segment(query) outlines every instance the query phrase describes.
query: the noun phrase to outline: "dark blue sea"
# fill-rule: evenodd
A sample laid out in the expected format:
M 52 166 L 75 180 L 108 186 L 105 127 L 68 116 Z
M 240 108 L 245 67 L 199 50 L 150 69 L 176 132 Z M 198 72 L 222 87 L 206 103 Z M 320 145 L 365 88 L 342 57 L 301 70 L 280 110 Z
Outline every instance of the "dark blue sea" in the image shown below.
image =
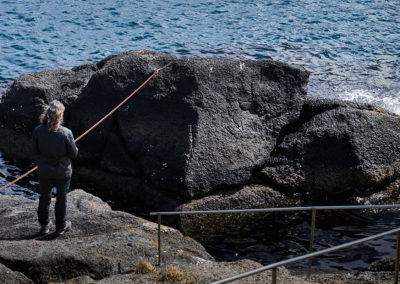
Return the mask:
M 14 78 L 24 73 L 57 68 L 70 68 L 82 63 L 96 61 L 108 55 L 134 49 L 150 49 L 182 57 L 193 56 L 225 56 L 258 59 L 273 59 L 301 65 L 312 72 L 308 93 L 313 96 L 331 97 L 372 103 L 400 113 L 400 6 L 398 0 L 210 0 L 189 1 L 185 0 L 139 0 L 133 1 L 113 0 L 64 1 L 56 0 L 1 0 L 0 5 L 0 84 L 3 88 Z
M 398 0 L 0 0 L 0 91 L 5 89 L 17 75 L 50 69 L 68 69 L 87 62 L 95 62 L 110 54 L 116 54 L 126 50 L 149 49 L 182 57 L 190 56 L 224 56 L 251 59 L 274 59 L 303 66 L 312 72 L 308 86 L 309 95 L 371 103 L 400 114 L 400 5 Z M 304 251 L 304 245 L 298 235 L 282 243 L 282 249 L 279 246 L 271 246 L 267 254 L 265 244 L 254 237 L 255 241 L 250 242 L 247 256 L 264 262 L 271 258 L 271 255 L 295 254 Z M 26 167 L 0 156 L 0 185 L 24 172 Z M 37 185 L 34 176 L 29 176 L 27 180 L 2 192 L 7 194 L 23 194 L 35 198 L 37 194 L 29 189 Z M 224 259 L 240 257 L 240 253 L 232 251 L 229 238 L 237 242 L 233 236 L 227 237 L 214 247 Z M 392 240 L 369 246 L 366 254 L 373 257 L 390 254 L 392 252 Z M 340 226 L 339 233 L 334 228 L 323 232 L 326 240 L 329 236 L 337 236 L 334 243 L 351 238 L 348 233 L 343 234 L 343 226 Z M 366 266 L 366 257 L 344 262 L 339 267 L 357 268 Z M 344 232 L 361 229 L 346 229 Z

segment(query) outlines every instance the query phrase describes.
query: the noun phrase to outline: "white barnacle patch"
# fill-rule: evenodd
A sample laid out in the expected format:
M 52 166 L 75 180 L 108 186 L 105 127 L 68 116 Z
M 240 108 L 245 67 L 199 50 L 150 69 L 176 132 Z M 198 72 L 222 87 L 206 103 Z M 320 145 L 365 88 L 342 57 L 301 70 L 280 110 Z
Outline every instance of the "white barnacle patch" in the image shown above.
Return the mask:
M 191 256 L 191 258 L 195 261 L 196 265 L 202 264 L 203 263 L 210 262 L 212 261 L 208 260 L 195 256 Z
M 151 231 L 158 230 L 158 224 L 149 222 L 145 222 L 141 224 L 141 226 L 142 228 L 148 231 Z M 170 227 L 165 226 L 161 225 L 161 232 L 165 233 L 169 233 L 177 231 L 176 230 Z

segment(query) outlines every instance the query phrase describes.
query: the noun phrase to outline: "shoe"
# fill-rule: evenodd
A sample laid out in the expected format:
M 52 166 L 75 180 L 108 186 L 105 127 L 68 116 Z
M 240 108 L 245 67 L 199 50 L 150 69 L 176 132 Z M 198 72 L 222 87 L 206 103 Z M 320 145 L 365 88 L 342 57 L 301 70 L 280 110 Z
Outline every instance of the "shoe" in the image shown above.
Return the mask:
M 71 221 L 66 221 L 64 228 L 56 230 L 55 233 L 56 235 L 60 236 L 64 234 L 66 232 L 71 230 L 72 226 L 72 225 Z
M 51 225 L 52 227 L 52 223 L 51 221 L 49 222 L 45 225 L 43 225 L 42 224 L 41 229 L 39 233 L 40 236 L 48 234 L 50 230 Z

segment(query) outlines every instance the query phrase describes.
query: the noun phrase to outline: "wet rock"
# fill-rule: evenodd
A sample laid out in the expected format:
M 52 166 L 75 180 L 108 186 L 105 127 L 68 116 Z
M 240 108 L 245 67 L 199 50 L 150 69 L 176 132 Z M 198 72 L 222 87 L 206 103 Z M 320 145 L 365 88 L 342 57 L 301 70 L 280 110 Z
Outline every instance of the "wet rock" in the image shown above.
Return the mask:
M 389 271 L 393 272 L 395 268 L 395 258 L 393 257 L 388 257 L 386 258 L 381 259 L 377 261 L 376 261 L 370 265 L 369 265 L 367 269 L 364 270 L 368 271 L 375 272 Z
M 288 191 L 308 193 L 317 200 L 332 197 L 344 201 L 346 195 L 358 196 L 367 194 L 391 181 L 395 180 L 400 174 L 400 117 L 372 106 L 334 100 L 309 98 L 304 105 L 297 121 L 286 126 L 281 132 L 277 145 L 271 154 L 271 158 L 262 171 L 266 179 L 277 187 Z
M 362 205 L 379 204 L 383 205 L 384 204 L 398 204 L 400 201 L 399 197 L 400 195 L 400 177 L 390 183 L 381 190 L 375 192 L 370 195 L 363 197 L 356 197 L 356 203 Z M 383 213 L 387 213 L 393 210 L 398 210 L 396 209 L 375 209 L 374 211 L 375 213 L 379 212 Z
M 199 199 L 193 200 L 178 207 L 177 210 L 182 211 L 198 211 L 242 209 L 270 208 L 275 207 L 282 207 L 299 206 L 299 201 L 290 198 L 268 187 L 259 185 L 246 186 L 238 190 L 223 191 L 218 194 L 213 194 Z M 180 226 L 185 233 L 194 236 L 208 235 L 212 233 L 219 233 L 232 231 L 244 224 L 250 223 L 254 224 L 259 219 L 263 219 L 267 213 L 241 213 L 239 214 L 208 214 L 182 215 L 180 219 Z

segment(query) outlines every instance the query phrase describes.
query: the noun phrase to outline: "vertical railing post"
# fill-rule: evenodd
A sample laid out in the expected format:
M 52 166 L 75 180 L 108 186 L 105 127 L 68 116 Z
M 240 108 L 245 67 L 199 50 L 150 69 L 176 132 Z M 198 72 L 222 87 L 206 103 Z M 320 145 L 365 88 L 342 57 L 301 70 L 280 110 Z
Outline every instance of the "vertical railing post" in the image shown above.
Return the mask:
M 312 209 L 311 227 L 310 237 L 309 252 L 310 253 L 314 252 L 313 251 L 313 245 L 314 237 L 315 225 L 316 213 L 316 209 Z M 308 279 L 311 275 L 312 258 L 309 258 L 308 265 L 307 277 Z
M 395 266 L 395 270 L 394 283 L 397 284 L 398 284 L 399 268 L 400 249 L 400 232 L 398 232 L 397 235 L 396 252 Z
M 274 284 L 278 283 L 277 282 L 277 268 L 275 267 L 273 268 L 272 269 L 272 279 L 271 283 Z
M 156 216 L 158 216 L 158 264 L 160 267 L 161 263 L 161 252 L 162 254 L 161 249 L 161 216 L 160 214 Z

